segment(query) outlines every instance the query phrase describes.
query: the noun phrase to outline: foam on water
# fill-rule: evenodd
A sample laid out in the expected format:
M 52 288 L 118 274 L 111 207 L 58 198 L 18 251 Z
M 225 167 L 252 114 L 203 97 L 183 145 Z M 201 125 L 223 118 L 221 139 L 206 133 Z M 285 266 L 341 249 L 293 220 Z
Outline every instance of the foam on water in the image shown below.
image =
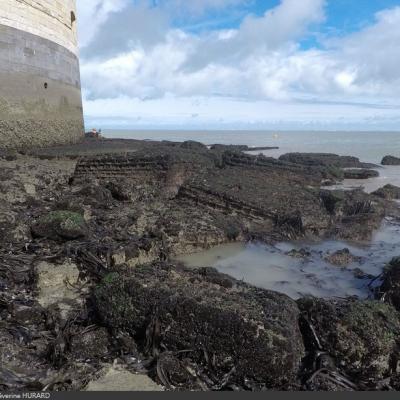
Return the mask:
M 356 268 L 361 269 L 364 273 L 376 276 L 380 275 L 384 266 L 391 258 L 400 255 L 400 225 L 386 219 L 382 227 L 374 236 L 370 244 L 362 247 L 339 241 L 325 241 L 317 243 L 281 243 L 275 246 L 270 246 L 262 244 L 243 244 L 220 246 L 209 251 L 180 258 L 188 267 L 213 266 L 221 272 L 259 287 L 284 293 L 295 299 L 307 295 L 311 295 L 325 298 L 355 296 L 366 298 L 371 295 L 370 278 L 358 279 L 354 273 Z M 333 265 L 325 260 L 326 255 L 344 248 L 348 248 L 352 254 L 361 258 L 361 262 L 355 262 L 344 268 Z M 296 258 L 285 254 L 294 249 L 306 249 L 311 255 L 306 258 Z

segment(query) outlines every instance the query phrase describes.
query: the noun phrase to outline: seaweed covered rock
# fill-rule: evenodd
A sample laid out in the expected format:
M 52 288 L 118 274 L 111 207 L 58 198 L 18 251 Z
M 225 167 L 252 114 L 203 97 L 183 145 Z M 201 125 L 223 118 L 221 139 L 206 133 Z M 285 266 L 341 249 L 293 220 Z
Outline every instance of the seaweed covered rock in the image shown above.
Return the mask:
M 57 211 L 53 211 L 39 218 L 38 221 L 30 228 L 34 237 L 45 238 L 55 240 L 73 240 L 87 236 L 87 227 L 84 219 L 82 215 L 76 212 L 59 210 Z
M 384 299 L 387 302 L 391 304 L 400 312 L 400 257 L 392 259 L 390 263 L 386 266 L 383 278 L 383 282 L 380 288 L 380 297 Z
M 396 166 L 400 165 L 400 158 L 393 156 L 389 155 L 384 157 L 381 163 L 382 165 L 391 166 Z
M 230 380 L 243 387 L 251 387 L 286 388 L 294 383 L 304 352 L 302 339 L 298 325 L 299 310 L 295 302 L 286 296 L 273 292 L 255 288 L 222 275 L 217 280 L 218 271 L 202 270 L 198 271 L 165 264 L 155 264 L 125 270 L 108 275 L 94 293 L 94 301 L 100 317 L 109 328 L 129 332 L 144 349 L 146 353 L 158 354 L 161 349 L 181 353 L 193 363 L 212 373 L 208 377 L 211 381 L 217 376 L 219 381 L 228 375 Z
M 395 186 L 390 184 L 388 184 L 374 192 L 372 194 L 379 197 L 389 200 L 399 200 L 400 198 L 400 187 Z
M 370 301 L 360 301 L 344 300 L 338 301 L 313 298 L 303 298 L 297 302 L 302 312 L 303 326 L 308 327 L 303 332 L 307 342 L 314 352 L 327 351 L 335 360 L 337 368 L 355 380 L 362 381 L 376 382 L 384 377 L 390 372 L 393 360 L 397 355 L 397 349 L 400 330 L 399 313 L 391 306 L 380 302 Z

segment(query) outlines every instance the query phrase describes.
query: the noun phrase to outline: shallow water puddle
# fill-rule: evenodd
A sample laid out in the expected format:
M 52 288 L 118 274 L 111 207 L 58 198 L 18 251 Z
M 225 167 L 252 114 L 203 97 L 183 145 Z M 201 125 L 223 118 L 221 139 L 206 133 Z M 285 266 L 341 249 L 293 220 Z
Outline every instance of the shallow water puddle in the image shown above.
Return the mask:
M 270 246 L 262 244 L 239 244 L 220 246 L 205 252 L 179 258 L 187 267 L 213 266 L 221 272 L 259 287 L 284 293 L 295 299 L 307 295 L 312 295 L 325 298 L 355 296 L 366 298 L 371 295 L 370 281 L 371 277 L 360 277 L 361 270 L 366 275 L 378 276 L 387 262 L 393 257 L 400 255 L 400 225 L 387 219 L 369 245 L 364 247 L 356 246 L 344 242 L 331 240 L 317 243 L 281 243 L 275 246 Z M 326 256 L 344 248 L 348 248 L 352 254 L 361 258 L 345 267 L 333 265 L 325 260 Z M 305 249 L 308 256 L 299 258 L 287 255 L 294 249 L 298 250 Z

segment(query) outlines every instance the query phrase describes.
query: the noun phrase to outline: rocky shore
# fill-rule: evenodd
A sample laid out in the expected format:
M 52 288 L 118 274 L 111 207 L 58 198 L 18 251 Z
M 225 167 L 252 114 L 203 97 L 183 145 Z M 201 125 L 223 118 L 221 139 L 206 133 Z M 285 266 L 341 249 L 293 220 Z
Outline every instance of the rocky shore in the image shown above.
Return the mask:
M 356 158 L 331 155 L 289 154 L 278 159 L 245 154 L 252 148 L 218 145 L 209 147 L 196 142 L 183 143 L 111 140 L 97 141 L 86 140 L 83 144 L 21 153 L 0 153 L 0 390 L 95 390 L 111 388 L 116 381 L 122 390 L 400 390 L 400 263 L 398 259 L 387 260 L 374 297 L 368 300 L 303 298 L 296 301 L 282 294 L 254 287 L 208 267 L 190 269 L 175 261 L 175 257 L 227 243 L 256 241 L 270 243 L 288 240 L 334 238 L 363 243 L 369 240 L 386 215 L 399 220 L 398 188 L 390 185 L 370 195 L 360 191 L 327 190 L 326 185 L 340 181 L 350 174 L 361 179 L 376 176 L 373 165 L 363 163 Z M 352 255 L 345 251 L 333 255 L 331 263 L 343 266 Z

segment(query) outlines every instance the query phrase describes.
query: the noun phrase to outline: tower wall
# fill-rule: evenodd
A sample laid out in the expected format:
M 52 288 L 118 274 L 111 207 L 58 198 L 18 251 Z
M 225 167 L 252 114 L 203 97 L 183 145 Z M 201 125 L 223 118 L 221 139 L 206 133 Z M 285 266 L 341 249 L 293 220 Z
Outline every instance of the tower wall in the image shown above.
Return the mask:
M 0 0 L 0 148 L 14 148 L 39 147 L 77 142 L 83 135 L 83 118 L 78 55 L 75 0 Z

